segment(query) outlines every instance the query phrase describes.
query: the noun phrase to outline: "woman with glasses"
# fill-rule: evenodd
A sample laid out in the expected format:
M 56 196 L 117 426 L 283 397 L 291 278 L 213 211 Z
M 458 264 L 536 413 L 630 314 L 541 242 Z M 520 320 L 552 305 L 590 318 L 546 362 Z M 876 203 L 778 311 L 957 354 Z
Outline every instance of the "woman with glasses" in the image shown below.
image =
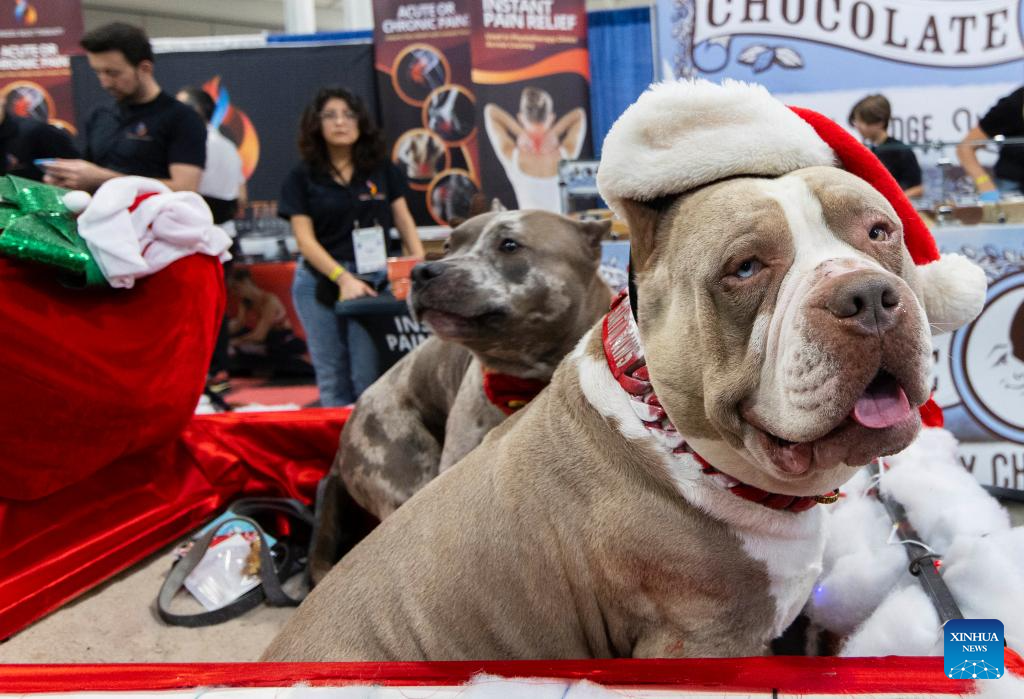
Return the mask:
M 305 109 L 301 119 L 298 141 L 301 161 L 285 178 L 279 203 L 279 214 L 290 221 L 300 252 L 292 290 L 295 307 L 305 331 L 323 407 L 351 404 L 377 377 L 377 355 L 371 338 L 362 326 L 351 320 L 340 321 L 334 310 L 335 302 L 376 295 L 386 284 L 386 257 L 403 254 L 423 258 L 423 248 L 405 199 L 406 181 L 401 171 L 386 158 L 383 139 L 362 101 L 344 88 L 323 88 Z M 401 239 L 393 239 L 389 232 L 396 227 Z

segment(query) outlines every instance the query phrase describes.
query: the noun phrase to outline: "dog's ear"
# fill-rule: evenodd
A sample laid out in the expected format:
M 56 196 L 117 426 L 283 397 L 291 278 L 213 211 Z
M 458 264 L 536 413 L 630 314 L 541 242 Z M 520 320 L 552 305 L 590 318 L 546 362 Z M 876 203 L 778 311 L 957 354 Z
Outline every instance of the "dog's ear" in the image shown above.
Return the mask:
M 635 273 L 643 271 L 646 267 L 654 251 L 657 228 L 658 223 L 664 208 L 664 203 L 661 199 L 653 202 L 643 202 L 632 200 L 622 200 L 620 204 L 625 216 L 629 230 L 631 259 Z
M 611 229 L 612 224 L 611 219 L 593 220 L 587 220 L 581 221 L 573 219 L 575 225 L 598 259 L 600 258 L 601 250 L 601 241 L 607 237 Z
M 500 212 L 508 210 L 501 201 L 499 197 L 494 197 L 491 202 L 489 212 Z

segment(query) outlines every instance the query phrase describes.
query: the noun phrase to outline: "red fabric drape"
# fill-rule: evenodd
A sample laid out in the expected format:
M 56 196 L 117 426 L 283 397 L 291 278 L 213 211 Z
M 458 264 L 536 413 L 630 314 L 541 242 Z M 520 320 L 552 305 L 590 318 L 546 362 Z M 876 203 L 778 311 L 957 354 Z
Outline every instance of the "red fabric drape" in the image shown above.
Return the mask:
M 208 256 L 192 255 L 137 283 L 134 289 L 67 290 L 55 282 L 49 270 L 0 258 L 0 543 L 0 640 L 196 527 L 243 493 L 285 495 L 310 502 L 317 480 L 332 461 L 347 410 L 193 417 L 222 317 L 225 296 L 220 262 Z
M 201 392 L 223 312 L 225 294 L 221 264 L 214 257 L 194 255 L 182 259 L 154 275 L 139 280 L 133 290 L 104 288 L 73 290 L 60 286 L 48 269 L 0 259 L 0 439 L 0 498 L 7 500 L 35 500 L 77 483 L 114 461 L 167 445 L 176 438 L 190 418 Z
M 0 640 L 9 636 L 35 620 L 201 525 L 237 498 L 246 495 L 281 495 L 311 503 L 317 482 L 333 460 L 341 428 L 351 409 L 341 408 L 275 413 L 259 413 L 195 416 L 178 438 L 165 446 L 120 459 L 74 485 L 33 501 L 0 499 L 0 539 L 8 545 L 0 549 Z

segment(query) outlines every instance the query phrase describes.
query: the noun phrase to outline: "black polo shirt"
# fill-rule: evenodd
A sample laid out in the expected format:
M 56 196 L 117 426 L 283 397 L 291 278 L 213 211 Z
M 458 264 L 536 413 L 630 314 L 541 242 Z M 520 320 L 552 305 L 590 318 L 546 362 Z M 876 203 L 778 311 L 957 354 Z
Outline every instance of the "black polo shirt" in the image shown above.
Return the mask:
M 912 148 L 894 138 L 888 138 L 880 146 L 870 145 L 871 149 L 898 183 L 903 190 L 922 184 L 922 172 Z
M 194 165 L 202 168 L 205 162 L 206 127 L 201 118 L 193 109 L 179 102 L 165 92 L 161 92 L 154 100 L 143 104 L 117 104 L 99 108 L 90 115 L 85 126 L 85 158 L 98 165 L 124 174 L 163 179 L 170 177 L 169 166 L 173 163 Z
M 979 120 L 979 127 L 990 137 L 1001 135 L 1008 137 L 1024 137 L 1024 86 L 1002 99 Z M 997 177 L 1011 180 L 1024 185 L 1024 144 L 1003 145 L 1000 151 L 999 157 L 993 171 Z
M 23 118 L 8 114 L 0 126 L 0 174 L 8 174 L 41 181 L 44 173 L 33 161 L 37 159 L 50 158 L 79 158 L 79 153 L 68 133 L 59 128 L 33 119 Z
M 287 220 L 296 215 L 305 215 L 312 219 L 314 231 L 318 241 L 338 262 L 355 262 L 352 233 L 355 227 L 366 227 L 379 224 L 388 232 L 394 224 L 390 204 L 406 195 L 407 182 L 404 174 L 392 163 L 387 161 L 367 175 L 355 174 L 350 185 L 342 185 L 326 174 L 314 173 L 307 164 L 303 163 L 293 168 L 284 181 L 278 205 L 278 214 Z M 401 255 L 401 242 L 386 235 L 388 255 Z

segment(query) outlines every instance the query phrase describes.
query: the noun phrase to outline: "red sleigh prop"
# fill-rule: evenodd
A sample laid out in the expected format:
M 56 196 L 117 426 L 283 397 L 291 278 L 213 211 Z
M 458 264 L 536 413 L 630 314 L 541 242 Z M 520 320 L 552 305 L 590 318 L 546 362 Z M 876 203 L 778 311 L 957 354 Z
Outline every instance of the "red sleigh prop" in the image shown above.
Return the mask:
M 284 495 L 310 503 L 318 480 L 331 462 L 348 409 L 233 415 L 193 416 L 223 311 L 224 293 L 220 262 L 210 257 L 194 254 L 141 281 L 131 290 L 106 289 L 72 290 L 61 288 L 44 270 L 0 259 L 0 325 L 4 330 L 0 351 L 0 542 L 0 640 L 201 525 L 237 497 L 253 494 Z
M 348 409 L 193 416 L 223 306 L 222 270 L 214 259 L 193 255 L 127 290 L 68 291 L 48 282 L 38 271 L 0 260 L 0 325 L 6 333 L 0 347 L 0 445 L 0 616 L 1 640 L 71 599 L 199 526 L 240 495 L 287 495 L 310 503 L 318 480 L 332 460 Z M 777 658 L 419 663 L 113 665 L 0 665 L 0 693 L 185 690 L 201 686 L 272 687 L 370 684 L 397 687 L 456 687 L 480 672 L 505 677 L 540 677 L 592 681 L 613 689 L 662 689 L 689 692 L 834 695 L 903 694 L 946 696 L 973 694 L 983 683 L 945 678 L 941 658 Z M 1014 651 L 1006 651 L 1007 674 L 1024 677 L 1024 663 Z

